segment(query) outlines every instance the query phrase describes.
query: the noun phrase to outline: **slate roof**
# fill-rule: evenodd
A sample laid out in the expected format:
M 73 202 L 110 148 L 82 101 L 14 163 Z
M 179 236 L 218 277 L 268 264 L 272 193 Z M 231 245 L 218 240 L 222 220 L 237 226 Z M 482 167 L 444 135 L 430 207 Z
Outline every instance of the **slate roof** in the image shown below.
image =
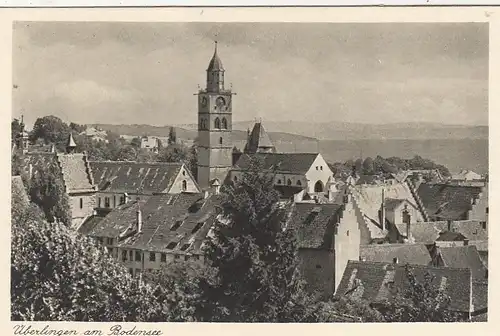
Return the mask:
M 29 175 L 29 165 L 31 164 L 35 170 L 37 166 L 45 168 L 51 166 L 55 166 L 62 174 L 62 178 L 66 188 L 66 192 L 70 193 L 79 192 L 90 192 L 95 191 L 95 186 L 88 162 L 85 154 L 81 153 L 68 154 L 56 153 L 47 153 L 42 152 L 38 153 L 28 153 L 24 155 L 23 164 L 23 170 Z
M 319 153 L 258 153 L 254 154 L 242 154 L 232 169 L 239 170 L 246 170 L 249 168 L 252 157 L 263 160 L 264 169 L 271 169 L 275 168 L 278 172 L 285 173 L 304 174 L 308 172 Z
M 305 203 L 294 203 L 291 215 L 287 226 L 296 230 L 299 248 L 318 249 L 332 249 L 334 241 L 334 225 L 338 222 L 340 213 L 342 210 L 342 204 L 327 204 Z
M 94 179 L 100 191 L 105 191 L 119 193 L 133 193 L 150 194 L 166 192 L 169 190 L 183 166 L 183 163 L 143 163 L 131 162 L 111 161 L 95 162 L 90 162 Z
M 104 218 L 104 216 L 93 215 L 86 219 L 84 223 L 78 228 L 78 232 L 83 235 L 87 235 L 94 230 L 97 226 Z
M 204 240 L 216 218 L 216 208 L 218 204 L 218 196 L 214 194 L 205 199 L 202 194 L 188 193 L 174 194 L 153 195 L 146 201 L 141 200 L 124 204 L 110 212 L 88 235 L 98 237 L 117 237 L 131 226 L 136 225 L 137 215 L 137 210 L 141 209 L 143 225 L 141 233 L 136 233 L 120 242 L 118 246 L 127 248 L 161 252 L 172 251 L 198 253 Z M 171 247 L 171 243 L 176 245 Z
M 398 263 L 403 264 L 429 265 L 432 261 L 428 248 L 423 244 L 379 244 L 375 245 L 360 245 L 360 257 L 367 261 L 392 263 L 395 257 L 398 259 Z
M 408 282 L 406 278 L 404 265 L 387 263 L 355 261 L 348 261 L 342 278 L 335 295 L 340 296 L 347 294 L 357 298 L 364 299 L 373 303 L 389 300 L 393 297 L 393 291 L 390 287 L 402 290 L 408 287 Z M 410 265 L 412 271 L 416 278 L 422 281 L 427 271 L 434 276 L 433 284 L 438 287 L 445 282 L 444 290 L 451 299 L 451 303 L 450 308 L 457 311 L 467 312 L 470 311 L 471 283 L 471 271 L 468 269 L 463 269 L 440 267 L 436 267 L 417 265 Z
M 469 268 L 471 271 L 473 279 L 485 280 L 487 272 L 487 268 L 485 267 L 475 246 L 468 245 L 466 246 L 444 247 L 439 247 L 439 253 L 443 262 L 445 267 L 460 268 Z
M 281 199 L 288 199 L 299 193 L 305 189 L 305 186 L 295 186 L 279 185 L 275 185 L 274 188 L 280 195 Z
M 429 244 L 435 242 L 439 237 L 439 233 L 442 232 L 447 231 L 448 227 L 448 223 L 445 221 L 437 221 L 435 222 L 415 222 L 410 225 L 411 237 L 415 243 L 425 243 Z M 478 221 L 469 220 L 467 221 L 453 221 L 451 224 L 452 231 L 460 233 L 471 241 L 486 241 L 487 246 L 488 234 L 488 230 Z M 396 227 L 401 235 L 406 236 L 406 224 L 395 224 Z
M 438 217 L 445 220 L 462 220 L 467 219 L 467 212 L 472 208 L 472 200 L 477 199 L 483 189 L 481 187 L 473 186 L 464 186 L 444 184 L 434 184 L 422 183 L 418 188 L 417 192 L 423 203 L 423 204 L 431 218 L 436 218 Z
M 221 59 L 220 58 L 218 55 L 217 50 L 217 45 L 216 43 L 214 54 L 211 60 L 207 69 L 207 71 L 224 71 L 224 70 Z
M 268 134 L 261 123 L 255 123 L 255 124 L 245 146 L 244 151 L 246 153 L 255 153 L 263 151 L 265 152 L 269 150 L 276 153 L 276 150 Z
M 448 242 L 455 241 L 463 241 L 467 239 L 465 236 L 457 232 L 448 231 L 444 231 L 440 233 L 438 239 L 437 237 L 436 241 L 444 241 Z

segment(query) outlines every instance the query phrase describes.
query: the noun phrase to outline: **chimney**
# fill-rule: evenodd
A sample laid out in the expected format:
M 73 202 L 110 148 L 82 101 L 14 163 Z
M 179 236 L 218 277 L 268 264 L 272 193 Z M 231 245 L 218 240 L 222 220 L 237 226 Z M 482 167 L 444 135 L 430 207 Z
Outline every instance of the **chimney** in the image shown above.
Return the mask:
M 140 209 L 138 209 L 137 212 L 136 221 L 137 229 L 137 233 L 142 233 L 142 213 Z
M 380 213 L 380 222 L 382 229 L 382 230 L 386 230 L 386 226 L 385 219 L 386 219 L 385 212 L 385 191 L 383 187 L 382 192 L 382 199 Z
M 447 231 L 450 231 L 451 233 L 452 229 L 452 220 L 447 220 Z

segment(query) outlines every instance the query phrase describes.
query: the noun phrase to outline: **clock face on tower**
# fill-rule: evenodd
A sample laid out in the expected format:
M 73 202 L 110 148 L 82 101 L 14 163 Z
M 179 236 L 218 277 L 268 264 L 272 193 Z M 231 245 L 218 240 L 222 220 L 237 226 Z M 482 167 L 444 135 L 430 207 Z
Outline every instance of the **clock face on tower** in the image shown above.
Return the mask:
M 203 96 L 201 100 L 201 103 L 202 107 L 206 107 L 208 103 L 208 100 L 206 96 Z
M 226 102 L 224 98 L 222 97 L 218 97 L 216 100 L 216 104 L 218 108 L 223 108 L 226 104 Z

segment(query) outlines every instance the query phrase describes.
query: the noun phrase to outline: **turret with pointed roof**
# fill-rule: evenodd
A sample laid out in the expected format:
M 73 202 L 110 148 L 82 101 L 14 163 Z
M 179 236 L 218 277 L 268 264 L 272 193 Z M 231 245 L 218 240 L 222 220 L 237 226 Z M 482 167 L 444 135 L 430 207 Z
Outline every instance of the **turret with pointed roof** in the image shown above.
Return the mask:
M 244 152 L 249 154 L 254 153 L 276 153 L 276 149 L 271 140 L 262 123 L 260 122 L 254 124 L 253 129 L 248 138 L 247 142 L 245 146 Z
M 224 91 L 224 73 L 225 71 L 223 67 L 222 62 L 217 52 L 217 41 L 215 41 L 215 48 L 213 56 L 211 60 L 207 69 L 207 91 L 211 92 Z
M 76 152 L 75 151 L 77 146 L 75 141 L 74 140 L 71 132 L 70 132 L 67 143 L 66 147 L 66 151 L 68 154 Z

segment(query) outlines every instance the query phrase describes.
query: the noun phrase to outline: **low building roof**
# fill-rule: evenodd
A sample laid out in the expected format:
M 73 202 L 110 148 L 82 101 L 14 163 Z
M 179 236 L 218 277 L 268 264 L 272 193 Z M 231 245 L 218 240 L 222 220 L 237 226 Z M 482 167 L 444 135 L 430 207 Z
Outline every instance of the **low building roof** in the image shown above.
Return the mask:
M 444 221 L 437 221 L 433 222 L 415 222 L 410 224 L 410 234 L 413 242 L 430 244 L 435 242 L 439 238 L 440 233 L 448 230 L 448 222 Z M 471 241 L 486 241 L 486 245 L 487 247 L 488 233 L 487 227 L 478 221 L 468 220 L 466 221 L 454 221 L 450 223 L 452 232 L 456 232 L 461 234 Z M 395 224 L 395 226 L 401 235 L 406 236 L 406 224 L 400 223 L 402 224 Z
M 137 211 L 141 210 L 142 224 L 142 232 L 133 234 L 119 242 L 120 247 L 150 251 L 167 252 L 173 251 L 191 253 L 199 253 L 200 248 L 215 220 L 217 214 L 218 196 L 214 195 L 204 198 L 203 194 L 195 193 L 183 193 L 174 195 L 168 194 L 150 196 L 147 201 L 136 201 L 125 204 L 113 210 L 93 229 L 89 233 L 89 235 L 99 237 L 110 237 L 117 238 L 129 228 L 135 226 L 137 222 Z
M 169 190 L 184 165 L 181 163 L 144 163 L 116 161 L 104 161 L 100 162 L 94 161 L 89 163 L 92 170 L 93 176 L 100 191 L 104 191 L 118 193 L 135 193 L 148 194 L 161 193 Z
M 318 153 L 257 153 L 255 154 L 242 154 L 233 167 L 234 170 L 247 170 L 250 166 L 252 158 L 257 158 L 263 161 L 264 169 L 269 170 L 274 169 L 278 172 L 285 173 L 300 174 L 304 174 L 308 172 L 318 155 Z
M 469 268 L 471 271 L 473 279 L 485 280 L 487 276 L 487 269 L 483 263 L 479 254 L 475 246 L 467 245 L 468 246 L 439 247 L 439 253 L 443 262 L 445 267 L 460 268 Z
M 478 186 L 467 186 L 444 184 L 435 184 L 423 183 L 419 185 L 417 192 L 430 217 L 439 218 L 447 220 L 463 220 L 467 218 L 467 214 L 472 206 L 472 201 L 478 198 L 482 191 L 482 188 Z
M 294 203 L 288 224 L 288 227 L 295 229 L 297 234 L 299 248 L 318 249 L 333 249 L 334 233 L 335 225 L 338 221 L 342 208 L 342 204 L 327 204 L 305 203 Z
M 364 261 L 385 262 L 390 263 L 397 259 L 397 263 L 406 264 L 429 265 L 432 261 L 429 251 L 425 244 L 379 244 L 375 245 L 362 245 L 360 248 L 360 256 Z
M 405 290 L 409 285 L 405 271 L 405 265 L 387 263 L 354 261 L 349 261 L 346 267 L 342 278 L 335 295 L 338 296 L 348 295 L 374 303 L 390 300 L 394 297 L 394 289 Z M 469 312 L 471 308 L 471 271 L 467 269 L 440 267 L 435 267 L 419 265 L 410 265 L 410 269 L 417 279 L 422 281 L 427 273 L 433 275 L 432 284 L 438 288 L 443 288 L 444 292 L 451 298 L 450 308 L 457 311 L 465 312 Z

